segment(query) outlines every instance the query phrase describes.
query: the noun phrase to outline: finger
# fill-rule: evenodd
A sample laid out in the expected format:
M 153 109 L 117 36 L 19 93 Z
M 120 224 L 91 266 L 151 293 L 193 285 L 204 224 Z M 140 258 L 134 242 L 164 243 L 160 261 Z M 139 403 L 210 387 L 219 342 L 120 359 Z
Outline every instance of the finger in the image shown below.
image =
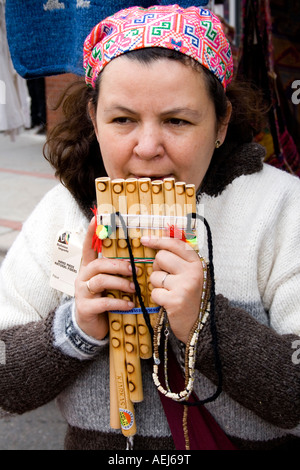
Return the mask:
M 146 237 L 142 237 L 140 242 L 144 245 L 158 251 L 161 250 L 166 250 L 171 252 L 179 256 L 187 261 L 195 261 L 198 256 L 194 249 L 187 243 L 179 239 L 175 238 L 168 238 L 166 237 L 162 238 L 150 237 L 152 238 Z
M 78 312 L 79 310 L 85 311 L 85 316 L 93 315 L 106 312 L 117 311 L 122 311 L 126 312 L 131 310 L 136 305 L 132 302 L 127 300 L 110 297 L 96 297 L 93 299 L 88 299 L 85 301 L 81 301 L 77 308 Z
M 105 273 L 114 275 L 127 276 L 132 276 L 132 271 L 130 263 L 128 260 L 117 259 L 111 258 L 98 258 L 89 263 L 89 265 L 85 267 L 84 271 L 81 276 L 82 280 L 86 281 L 87 280 L 98 274 Z
M 117 276 L 110 275 L 106 274 L 99 274 L 89 279 L 87 285 L 87 281 L 83 282 L 84 288 L 90 296 L 101 293 L 108 290 L 110 291 L 114 290 L 131 293 L 135 293 L 135 288 L 134 283 L 127 279 Z
M 95 217 L 93 217 L 88 227 L 88 228 L 83 245 L 81 266 L 82 265 L 83 266 L 89 265 L 88 264 L 96 258 L 97 258 L 97 253 L 93 250 L 92 245 L 93 238 L 95 231 Z
M 160 288 L 153 288 L 151 295 L 152 300 L 158 305 L 162 306 L 169 309 L 170 311 L 170 306 L 173 302 L 173 299 L 174 295 L 166 289 Z
M 169 290 L 172 288 L 174 279 L 175 277 L 170 274 L 163 271 L 153 271 L 151 274 L 150 279 L 151 285 L 155 288 L 159 288 Z
M 182 273 L 183 269 L 187 269 L 190 262 L 183 259 L 179 256 L 169 251 L 163 250 L 159 250 L 156 254 L 155 258 L 153 262 L 153 268 L 152 266 L 153 271 L 163 271 L 168 272 L 173 274 L 177 274 Z

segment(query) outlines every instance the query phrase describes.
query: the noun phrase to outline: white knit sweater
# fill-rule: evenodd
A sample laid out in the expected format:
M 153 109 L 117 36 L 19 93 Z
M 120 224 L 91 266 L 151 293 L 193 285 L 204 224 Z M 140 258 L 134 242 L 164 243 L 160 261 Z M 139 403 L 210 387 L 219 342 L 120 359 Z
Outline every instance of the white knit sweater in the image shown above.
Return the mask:
M 199 203 L 212 232 L 216 289 L 216 293 L 230 300 L 230 305 L 243 309 L 260 323 L 282 335 L 289 334 L 300 336 L 300 186 L 300 180 L 265 164 L 261 172 L 239 176 L 217 197 L 202 195 Z M 0 329 L 5 330 L 9 327 L 39 321 L 66 302 L 65 296 L 49 286 L 52 258 L 52 251 L 56 241 L 58 231 L 62 229 L 79 232 L 87 230 L 88 221 L 71 195 L 62 185 L 58 185 L 45 196 L 24 225 L 20 234 L 3 262 L 0 275 Z M 90 384 L 107 391 L 107 362 L 101 364 L 101 359 L 107 361 L 107 348 L 99 341 L 100 358 L 60 395 L 60 406 L 67 420 L 79 428 L 97 430 L 106 428 L 109 421 L 108 411 L 104 410 L 98 389 L 91 392 L 92 400 L 83 393 L 85 382 L 90 379 Z M 223 392 L 219 399 L 207 406 L 228 435 L 252 441 L 265 441 L 289 434 L 300 435 L 300 428 L 295 426 L 287 431 L 267 422 L 252 411 Z M 149 373 L 145 371 L 145 379 L 148 389 L 143 403 L 139 404 L 137 415 L 142 436 L 153 431 L 141 421 L 150 405 L 153 415 L 153 426 L 159 425 L 156 435 L 169 435 L 168 427 L 160 405 L 152 397 L 153 385 Z M 56 315 L 56 340 L 65 354 L 71 353 L 63 327 L 64 307 Z M 209 396 L 216 389 L 211 381 L 199 372 L 194 389 L 202 397 Z M 206 235 L 199 225 L 199 239 L 203 238 L 202 253 L 207 256 Z M 82 354 L 74 350 L 71 355 L 83 359 Z M 291 359 L 294 351 L 291 344 Z M 247 363 L 252 358 L 244 358 Z
M 216 292 L 222 294 L 236 304 L 244 307 L 260 321 L 266 323 L 281 334 L 288 333 L 300 334 L 300 288 L 300 180 L 268 165 L 264 165 L 263 171 L 247 176 L 241 176 L 233 181 L 219 197 L 202 196 L 201 201 L 204 208 L 204 214 L 210 225 L 213 236 L 214 260 L 216 275 Z

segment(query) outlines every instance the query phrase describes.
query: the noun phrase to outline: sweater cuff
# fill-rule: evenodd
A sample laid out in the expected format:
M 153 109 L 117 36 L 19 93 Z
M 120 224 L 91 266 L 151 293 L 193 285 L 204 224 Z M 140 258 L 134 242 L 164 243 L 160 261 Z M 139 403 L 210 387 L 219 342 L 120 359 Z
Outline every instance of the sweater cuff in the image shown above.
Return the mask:
M 101 340 L 97 340 L 84 333 L 77 324 L 75 317 L 75 300 L 73 299 L 60 306 L 56 311 L 53 325 L 54 341 L 54 345 L 67 355 L 80 360 L 84 360 L 93 359 L 101 349 L 107 345 L 109 341 L 108 338 Z

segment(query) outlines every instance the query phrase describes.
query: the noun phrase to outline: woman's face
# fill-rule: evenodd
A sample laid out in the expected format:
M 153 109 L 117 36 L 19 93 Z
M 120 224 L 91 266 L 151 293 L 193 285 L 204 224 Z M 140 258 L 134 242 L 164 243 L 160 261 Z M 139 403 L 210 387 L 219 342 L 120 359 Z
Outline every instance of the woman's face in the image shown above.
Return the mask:
M 171 176 L 176 180 L 194 184 L 199 187 L 211 161 L 217 139 L 222 142 L 225 137 L 227 126 L 218 127 L 213 103 L 207 92 L 204 78 L 201 72 L 179 62 L 163 58 L 146 65 L 122 55 L 108 64 L 102 73 L 96 114 L 91 113 L 104 164 L 108 175 L 112 178 L 134 178 L 149 177 L 156 180 Z

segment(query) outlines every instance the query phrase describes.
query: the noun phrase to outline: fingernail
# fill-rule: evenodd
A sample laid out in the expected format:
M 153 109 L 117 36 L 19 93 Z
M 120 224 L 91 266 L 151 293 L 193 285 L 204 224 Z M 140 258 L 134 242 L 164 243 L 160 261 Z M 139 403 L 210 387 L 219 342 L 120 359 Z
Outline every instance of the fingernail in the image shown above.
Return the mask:
M 130 284 L 130 288 L 133 290 L 135 290 L 135 285 L 132 281 Z
M 141 239 L 141 243 L 145 245 L 149 243 L 150 239 L 150 237 L 144 236 L 142 236 Z
M 134 308 L 135 306 L 135 304 L 133 302 L 129 301 L 128 300 L 128 305 L 130 308 Z

